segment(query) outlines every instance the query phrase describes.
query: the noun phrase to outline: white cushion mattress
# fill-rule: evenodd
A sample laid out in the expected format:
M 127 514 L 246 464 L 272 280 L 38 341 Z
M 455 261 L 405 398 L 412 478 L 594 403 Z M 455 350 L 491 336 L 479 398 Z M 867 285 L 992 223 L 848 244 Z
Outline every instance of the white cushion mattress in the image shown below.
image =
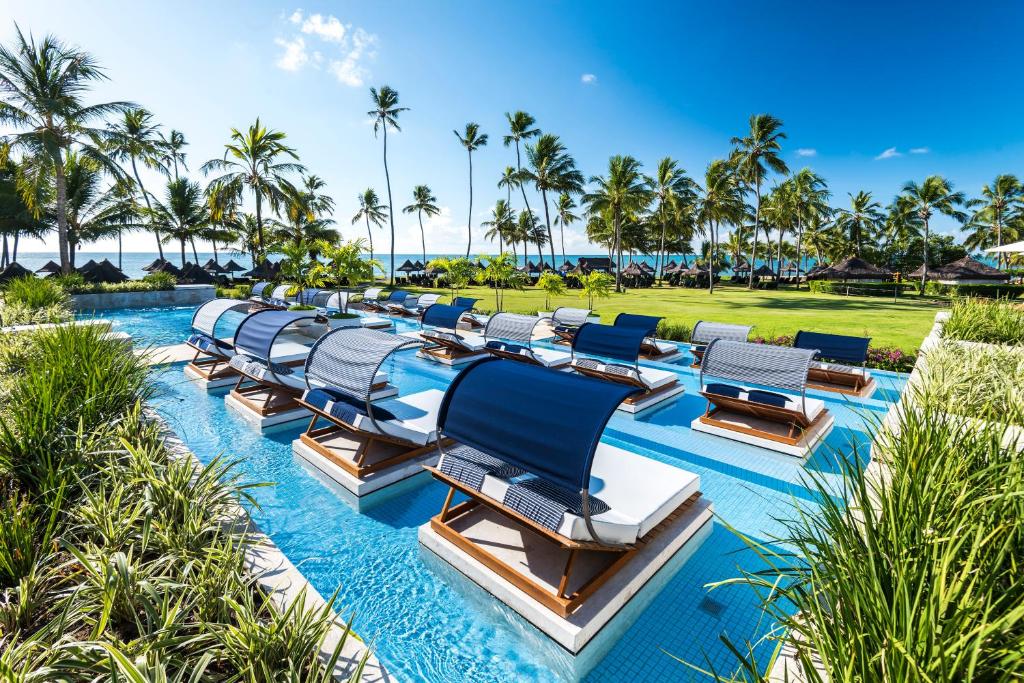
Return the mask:
M 423 330 L 420 334 L 421 338 L 427 341 L 431 341 L 433 337 L 455 341 L 463 346 L 470 351 L 483 351 L 486 345 L 486 341 L 483 335 L 478 333 L 459 330 L 457 340 L 452 332 L 440 330 Z
M 818 399 L 808 397 L 803 400 L 806 407 L 806 415 L 811 421 L 826 408 L 824 402 Z M 757 389 L 760 391 L 779 394 L 786 397 L 786 409 L 801 412 L 801 402 L 799 397 L 795 397 L 772 389 Z M 729 385 L 735 386 L 741 390 L 738 399 L 747 400 L 748 396 L 749 388 L 737 385 Z
M 868 369 L 861 367 L 856 367 L 834 363 L 823 362 L 814 360 L 811 364 L 811 368 L 847 374 L 859 375 L 866 378 L 870 376 Z
M 656 389 L 666 385 L 670 384 L 678 379 L 676 373 L 666 370 L 641 366 L 639 373 L 640 377 L 649 389 Z M 595 369 L 603 372 L 607 364 L 599 363 Z M 630 367 L 623 364 L 612 364 L 621 367 Z M 636 373 L 631 367 L 631 375 L 635 377 Z
M 380 430 L 375 429 L 373 422 L 367 417 L 357 416 L 354 426 L 361 430 L 392 435 L 420 445 L 425 445 L 436 440 L 436 429 L 438 412 L 444 393 L 438 389 L 431 389 L 405 396 L 383 400 L 375 403 L 395 415 L 397 419 L 389 420 L 377 420 Z

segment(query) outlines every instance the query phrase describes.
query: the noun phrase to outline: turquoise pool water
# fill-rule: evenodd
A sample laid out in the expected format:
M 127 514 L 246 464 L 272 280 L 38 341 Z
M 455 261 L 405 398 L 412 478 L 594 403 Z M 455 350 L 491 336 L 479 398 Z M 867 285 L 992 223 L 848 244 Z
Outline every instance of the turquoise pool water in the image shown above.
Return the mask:
M 338 589 L 341 609 L 354 614 L 357 632 L 372 641 L 379 658 L 403 681 L 556 681 L 577 679 L 581 670 L 592 666 L 585 680 L 706 680 L 703 676 L 670 658 L 666 652 L 701 667 L 730 672 L 736 663 L 719 638 L 724 635 L 738 643 L 763 635 L 773 625 L 762 620 L 754 592 L 740 586 L 708 591 L 705 585 L 760 567 L 757 558 L 720 522 L 694 556 L 669 578 L 652 602 L 597 663 L 587 649 L 577 661 L 498 602 L 419 546 L 416 529 L 439 511 L 447 489 L 427 479 L 358 513 L 336 491 L 291 455 L 291 442 L 306 425 L 301 421 L 262 436 L 225 408 L 222 394 L 208 394 L 186 380 L 179 365 L 160 372 L 157 408 L 203 462 L 223 453 L 235 460 L 245 480 L 277 483 L 254 491 L 259 505 L 251 514 L 321 593 L 329 595 Z M 867 458 L 865 422 L 880 418 L 888 406 L 885 399 L 853 402 L 821 393 L 836 418 L 836 428 L 808 463 L 690 430 L 689 422 L 704 410 L 695 372 L 684 366 L 661 366 L 674 368 L 688 391 L 683 397 L 636 417 L 618 412 L 603 436 L 608 442 L 700 474 L 703 494 L 714 503 L 719 520 L 754 538 L 769 540 L 782 531 L 775 519 L 792 514 L 794 503 L 813 512 L 813 497 L 803 484 L 809 472 L 834 485 L 837 453 Z M 110 314 L 123 331 L 139 330 L 141 343 L 154 343 L 178 324 L 175 341 L 183 339 L 192 312 L 187 309 Z M 451 369 L 417 359 L 406 351 L 390 362 L 389 372 L 403 393 L 445 387 L 455 373 Z M 906 378 L 877 372 L 883 399 L 898 395 Z

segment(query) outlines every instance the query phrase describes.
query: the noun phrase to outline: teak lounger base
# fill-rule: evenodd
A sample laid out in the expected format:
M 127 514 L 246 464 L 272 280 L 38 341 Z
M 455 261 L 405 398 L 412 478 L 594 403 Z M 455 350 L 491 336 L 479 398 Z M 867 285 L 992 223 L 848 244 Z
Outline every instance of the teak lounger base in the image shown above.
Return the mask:
M 232 397 L 248 409 L 261 417 L 268 417 L 294 410 L 300 406 L 297 400 L 297 394 L 289 390 L 257 384 L 249 386 L 240 386 L 245 380 L 250 379 L 243 375 L 230 393 Z
M 628 546 L 607 546 L 596 543 L 567 539 L 517 512 L 496 504 L 478 492 L 445 475 L 436 468 L 427 467 L 433 476 L 450 488 L 441 512 L 429 521 L 432 530 L 546 608 L 563 618 L 567 618 L 604 584 L 627 565 L 637 552 L 694 505 L 701 496 L 700 492 L 695 493 L 635 544 Z M 555 592 L 516 569 L 480 545 L 462 535 L 452 525 L 481 506 L 486 507 L 555 545 L 565 557 L 562 572 Z M 599 553 L 608 556 L 595 573 L 581 579 L 573 576 L 574 566 L 582 553 Z M 470 499 L 452 507 L 453 498 L 457 490 Z
M 201 358 L 204 354 L 198 351 L 188 366 L 197 377 L 207 381 L 227 378 L 237 376 L 237 371 L 230 367 L 228 359 L 212 357 Z
M 576 366 L 572 366 L 574 370 L 581 374 L 606 381 L 615 382 L 644 389 L 644 393 L 629 397 L 622 402 L 626 405 L 634 405 L 648 400 L 659 395 L 675 391 L 678 386 L 678 380 L 674 380 L 658 387 L 651 389 L 641 382 L 634 381 L 625 376 L 606 373 Z
M 484 356 L 484 350 L 474 351 L 440 344 L 429 346 L 425 345 L 419 349 L 419 353 L 429 356 L 439 361 L 451 364 L 467 359 L 472 359 Z M 426 339 L 426 344 L 433 344 L 434 340 L 430 339 Z
M 719 428 L 792 446 L 798 445 L 806 432 L 812 429 L 829 415 L 828 410 L 823 408 L 812 421 L 807 421 L 801 414 L 771 406 L 723 397 L 702 392 L 703 396 L 709 400 L 706 413 L 699 418 L 701 423 Z M 716 419 L 716 414 L 729 413 L 745 415 L 786 426 L 789 430 L 784 435 L 742 426 L 726 420 Z
M 870 377 L 866 378 L 862 375 L 853 373 L 844 373 L 815 368 L 811 368 L 808 372 L 808 388 L 865 398 L 871 396 L 877 387 L 874 379 Z

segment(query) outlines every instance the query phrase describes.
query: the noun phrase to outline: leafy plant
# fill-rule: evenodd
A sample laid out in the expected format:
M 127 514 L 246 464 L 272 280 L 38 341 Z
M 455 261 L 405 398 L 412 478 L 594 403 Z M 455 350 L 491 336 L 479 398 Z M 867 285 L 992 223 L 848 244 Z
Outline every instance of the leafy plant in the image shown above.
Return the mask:
M 615 282 L 614 278 L 605 273 L 597 271 L 592 271 L 585 274 L 573 274 L 581 286 L 580 298 L 587 298 L 589 307 L 592 311 L 594 307 L 594 299 L 608 298 L 611 295 Z
M 374 271 L 385 272 L 380 260 L 362 258 L 365 244 L 362 238 L 336 245 L 326 242 L 318 242 L 317 247 L 323 261 L 315 264 L 311 277 L 317 286 L 323 286 L 329 282 L 339 286 L 353 287 L 360 282 L 374 279 Z M 347 313 L 348 303 L 346 298 L 342 307 L 342 312 Z
M 952 305 L 950 317 L 942 328 L 943 338 L 986 343 L 1018 345 L 1024 345 L 1024 309 L 1001 301 L 967 298 L 955 300 Z
M 457 298 L 459 291 L 469 285 L 476 273 L 476 267 L 468 258 L 462 257 L 451 259 L 443 257 L 429 261 L 428 267 L 444 272 L 446 285 L 450 289 L 452 299 Z
M 503 296 L 506 289 L 522 289 L 525 285 L 525 277 L 516 267 L 515 262 L 512 255 L 504 252 L 495 257 L 481 256 L 480 261 L 484 263 L 484 268 L 477 270 L 475 277 L 479 282 L 490 282 L 493 286 L 495 293 L 496 312 L 502 311 L 504 302 Z
M 564 278 L 556 273 L 550 271 L 546 271 L 538 277 L 537 285 L 545 294 L 545 308 L 551 310 L 551 297 L 560 296 L 565 293 L 566 287 Z
M 3 286 L 2 291 L 5 304 L 22 304 L 34 309 L 47 308 L 57 306 L 67 306 L 70 299 L 59 283 L 47 278 L 38 278 L 32 275 L 11 279 Z
M 667 319 L 663 319 L 658 323 L 657 334 L 658 338 L 673 341 L 686 342 L 690 341 L 692 334 L 692 327 L 684 323 Z

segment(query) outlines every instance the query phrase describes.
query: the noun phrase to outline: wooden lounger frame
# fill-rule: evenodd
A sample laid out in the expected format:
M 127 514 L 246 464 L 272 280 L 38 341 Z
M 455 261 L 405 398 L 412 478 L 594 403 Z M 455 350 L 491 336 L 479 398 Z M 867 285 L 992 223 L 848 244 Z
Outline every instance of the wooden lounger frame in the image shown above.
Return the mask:
M 700 498 L 701 492 L 693 494 L 635 544 L 623 546 L 610 546 L 590 541 L 576 541 L 563 536 L 446 475 L 435 467 L 425 467 L 434 477 L 449 487 L 442 511 L 430 519 L 432 530 L 548 609 L 564 618 L 572 614 L 599 588 L 626 566 L 639 550 L 675 521 Z M 547 587 L 535 581 L 453 529 L 451 523 L 472 511 L 481 505 L 488 507 L 510 520 L 523 526 L 557 545 L 568 553 L 556 592 L 552 593 Z M 610 556 L 610 563 L 571 594 L 567 592 L 576 557 L 582 551 L 607 552 Z M 452 507 L 456 490 L 470 498 Z
M 223 356 L 211 356 L 206 352 L 199 349 L 190 344 L 187 344 L 196 351 L 195 355 L 188 365 L 198 375 L 207 381 L 230 377 L 238 374 L 236 370 L 229 365 L 230 358 Z
M 466 357 L 484 353 L 486 349 L 474 350 L 467 349 L 450 340 L 420 335 L 425 345 L 420 348 L 421 352 L 439 360 L 447 360 L 451 361 Z
M 820 390 L 850 395 L 860 396 L 875 381 L 871 377 L 861 373 L 855 373 L 845 372 L 828 369 L 811 367 L 808 372 L 808 387 Z
M 803 412 L 712 393 L 701 390 L 701 395 L 708 400 L 706 411 L 700 418 L 701 423 L 789 445 L 797 445 L 807 430 L 812 428 L 828 415 L 828 408 L 824 408 L 810 421 Z M 788 425 L 789 431 L 785 436 L 743 426 L 716 418 L 720 412 L 738 413 L 773 422 Z
M 359 478 L 415 458 L 438 449 L 437 441 L 430 441 L 425 446 L 391 435 L 360 430 L 349 424 L 340 422 L 337 418 L 306 402 L 299 398 L 297 403 L 312 412 L 313 416 L 306 430 L 300 437 L 301 442 L 351 475 Z M 321 441 L 341 433 L 349 435 L 352 448 L 352 459 L 341 457 L 337 451 Z M 380 459 L 372 458 L 380 452 L 394 451 L 392 455 Z M 316 428 L 317 423 L 321 418 L 331 423 L 328 427 Z M 372 390 L 376 391 L 385 387 L 386 383 L 374 384 Z M 442 439 L 441 445 L 445 446 L 454 443 L 449 439 Z M 373 461 L 367 464 L 368 459 Z
M 299 405 L 296 398 L 302 394 L 302 390 L 281 385 L 272 385 L 254 377 L 248 375 L 236 369 L 231 369 L 240 376 L 229 394 L 245 406 L 262 417 L 266 417 L 293 410 Z M 262 392 L 267 392 L 267 396 L 262 402 L 253 400 L 251 396 Z M 282 364 L 288 366 L 295 367 L 303 365 L 305 360 L 294 360 Z M 252 382 L 247 386 L 242 386 L 247 382 Z
M 673 389 L 677 386 L 679 380 L 673 380 L 659 387 L 651 388 L 638 377 L 608 373 L 575 365 L 570 365 L 573 370 L 583 375 L 603 380 L 624 384 L 642 389 L 644 393 L 634 395 L 624 400 L 624 404 L 633 405 Z
M 656 344 L 645 339 L 640 348 L 640 353 L 641 357 L 647 360 L 656 361 L 664 357 L 673 355 L 678 353 L 678 350 L 675 350 L 663 352 L 658 349 Z
M 526 348 L 530 351 L 530 355 L 511 352 L 504 349 L 485 347 L 484 351 L 494 356 L 501 358 L 530 364 L 543 367 L 549 367 L 539 361 L 533 354 L 532 349 Z

